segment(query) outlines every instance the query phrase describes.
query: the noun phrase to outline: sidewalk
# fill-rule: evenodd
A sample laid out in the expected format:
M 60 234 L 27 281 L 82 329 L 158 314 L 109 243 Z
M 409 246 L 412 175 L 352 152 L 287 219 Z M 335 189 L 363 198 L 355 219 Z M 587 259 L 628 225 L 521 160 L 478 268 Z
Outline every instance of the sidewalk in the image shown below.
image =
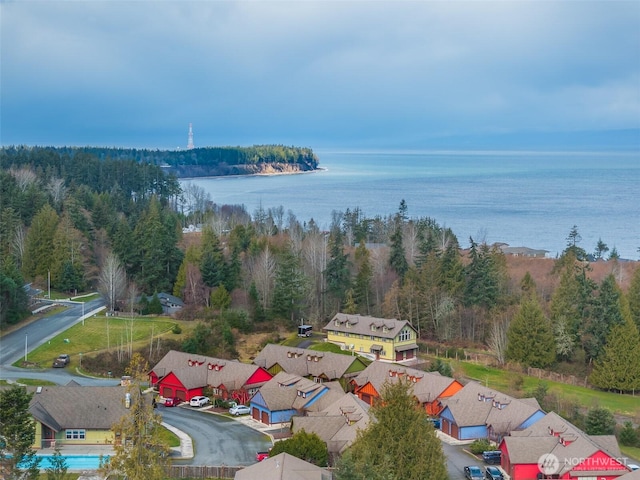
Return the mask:
M 178 460 L 190 459 L 194 457 L 193 444 L 191 437 L 189 435 L 175 427 L 162 421 L 161 425 L 168 429 L 177 436 L 180 440 L 180 447 L 171 447 L 171 458 Z

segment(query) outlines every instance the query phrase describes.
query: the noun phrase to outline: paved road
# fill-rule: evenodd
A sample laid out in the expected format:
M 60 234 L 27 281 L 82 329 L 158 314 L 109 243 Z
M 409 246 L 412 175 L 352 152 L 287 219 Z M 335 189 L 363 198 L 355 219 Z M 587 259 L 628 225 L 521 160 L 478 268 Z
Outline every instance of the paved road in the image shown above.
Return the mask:
M 68 304 L 68 308 L 64 311 L 41 319 L 24 326 L 0 338 L 0 379 L 13 380 L 20 378 L 34 378 L 50 380 L 59 384 L 66 384 L 72 379 L 83 385 L 107 385 L 114 384 L 114 380 L 105 380 L 93 379 L 74 375 L 65 369 L 49 369 L 29 370 L 12 367 L 11 364 L 24 357 L 26 345 L 28 358 L 28 352 L 36 348 L 70 327 L 82 321 L 83 306 L 78 304 Z M 87 317 L 105 304 L 102 299 L 96 299 L 84 304 L 84 312 Z
M 194 446 L 194 458 L 187 461 L 175 461 L 176 464 L 211 465 L 226 465 L 230 466 L 249 465 L 256 462 L 255 455 L 257 451 L 267 451 L 272 445 L 270 438 L 264 434 L 244 425 L 240 422 L 223 416 L 196 410 L 189 407 L 168 407 L 160 406 L 157 410 L 162 416 L 164 421 L 188 433 L 192 438 Z
M 456 445 L 451 445 L 442 441 L 443 451 L 447 459 L 447 468 L 450 480 L 464 480 L 465 478 L 463 468 L 467 465 L 478 465 L 484 472 L 484 465 L 463 450 L 464 447 Z

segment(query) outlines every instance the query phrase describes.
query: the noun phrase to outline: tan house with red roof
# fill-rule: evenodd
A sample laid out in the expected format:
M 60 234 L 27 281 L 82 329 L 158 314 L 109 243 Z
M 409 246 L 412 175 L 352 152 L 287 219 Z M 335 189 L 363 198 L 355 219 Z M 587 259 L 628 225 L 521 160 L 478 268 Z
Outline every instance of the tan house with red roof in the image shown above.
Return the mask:
M 429 416 L 437 416 L 442 409 L 442 400 L 455 394 L 464 387 L 460 382 L 452 378 L 443 376 L 436 372 L 428 372 L 385 362 L 374 361 L 351 381 L 354 393 L 367 404 L 372 405 L 375 400 L 380 397 L 385 382 L 395 382 L 402 378 L 407 379 L 413 383 L 413 394 L 423 407 Z
M 187 402 L 194 396 L 203 395 L 205 387 L 211 388 L 213 396 L 225 400 L 234 400 L 239 403 L 246 404 L 259 388 L 272 378 L 271 374 L 263 368 L 258 366 L 239 362 L 192 354 L 172 350 L 164 356 L 149 373 L 150 383 L 155 386 L 163 397 L 177 397 Z
M 623 462 L 616 438 L 612 435 L 600 436 L 589 436 L 552 411 L 526 429 L 511 432 L 511 435 L 503 438 L 499 446 L 502 453 L 502 467 L 514 480 L 523 479 L 550 478 L 567 480 L 575 478 L 605 480 L 624 479 L 630 471 Z
M 374 359 L 393 362 L 412 361 L 416 359 L 418 350 L 417 341 L 417 332 L 409 322 L 404 320 L 386 319 L 366 316 L 337 313 L 333 318 L 323 329 L 327 334 L 327 341 L 334 343 L 345 349 L 370 356 Z

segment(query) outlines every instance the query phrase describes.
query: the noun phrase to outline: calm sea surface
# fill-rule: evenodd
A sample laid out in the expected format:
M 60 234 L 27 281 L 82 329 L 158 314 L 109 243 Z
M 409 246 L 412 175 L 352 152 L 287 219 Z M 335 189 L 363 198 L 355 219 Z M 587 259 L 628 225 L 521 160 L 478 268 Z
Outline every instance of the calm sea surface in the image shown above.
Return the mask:
M 252 215 L 261 204 L 264 209 L 281 206 L 294 213 L 299 221 L 313 220 L 323 229 L 329 228 L 333 211 L 359 208 L 369 217 L 395 214 L 402 199 L 406 200 L 409 217 L 430 217 L 453 230 L 463 247 L 468 247 L 470 235 L 475 241 L 499 242 L 548 250 L 548 256 L 554 257 L 565 248 L 567 235 L 574 224 L 583 238 L 579 246 L 592 253 L 600 237 L 610 248 L 615 246 L 622 258 L 638 259 L 640 243 L 640 153 L 436 152 L 357 152 L 317 151 L 323 171 L 294 175 L 184 179 L 204 188 L 216 204 L 243 204 Z

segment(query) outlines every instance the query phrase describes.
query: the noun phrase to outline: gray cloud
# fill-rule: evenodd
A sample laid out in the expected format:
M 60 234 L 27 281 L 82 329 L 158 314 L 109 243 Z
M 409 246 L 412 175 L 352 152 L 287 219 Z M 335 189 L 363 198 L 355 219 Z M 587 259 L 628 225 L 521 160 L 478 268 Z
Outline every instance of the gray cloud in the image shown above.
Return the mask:
M 267 2 L 162 2 L 140 1 L 118 2 L 19 1 L 2 3 L 2 143 L 87 143 L 169 147 L 183 139 L 186 122 L 193 121 L 200 141 L 206 144 L 314 141 L 325 143 L 365 142 L 372 138 L 420 140 L 431 136 L 490 132 L 640 128 L 640 5 L 636 2 L 420 2 L 335 1 Z

